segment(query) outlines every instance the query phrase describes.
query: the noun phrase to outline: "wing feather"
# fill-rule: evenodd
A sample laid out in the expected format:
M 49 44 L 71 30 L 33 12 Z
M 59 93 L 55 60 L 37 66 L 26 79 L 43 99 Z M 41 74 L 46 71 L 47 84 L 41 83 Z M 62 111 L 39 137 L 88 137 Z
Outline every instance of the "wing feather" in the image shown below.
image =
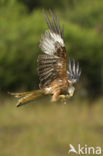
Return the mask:
M 54 30 L 54 32 L 58 33 L 55 22 L 53 14 L 51 10 L 49 9 L 50 14 L 51 18 L 51 22 Z
M 64 43 L 63 38 L 62 40 L 61 36 L 58 35 L 60 34 L 57 34 L 49 30 L 46 30 L 44 35 L 41 36 L 40 44 L 40 48 L 43 52 L 44 50 L 44 53 L 51 55 L 54 55 L 56 52 L 56 43 L 57 43 L 61 46 L 59 47 L 64 47 L 65 46 Z
M 51 10 L 49 10 L 50 16 L 50 20 L 49 18 L 44 10 L 43 9 L 44 16 L 49 29 L 50 30 L 46 30 L 44 34 L 41 36 L 40 45 L 41 50 L 46 54 L 43 54 L 38 57 L 38 73 L 40 80 L 40 87 L 43 88 L 47 87 L 56 79 L 60 79 L 62 83 L 62 79 L 65 79 L 67 82 L 66 64 L 66 53 L 65 46 L 63 38 L 64 34 L 64 26 L 62 26 L 62 30 L 61 31 L 59 21 L 57 15 L 56 18 L 55 18 Z M 58 80 L 57 82 L 59 82 Z M 64 85 L 63 83 L 62 85 Z

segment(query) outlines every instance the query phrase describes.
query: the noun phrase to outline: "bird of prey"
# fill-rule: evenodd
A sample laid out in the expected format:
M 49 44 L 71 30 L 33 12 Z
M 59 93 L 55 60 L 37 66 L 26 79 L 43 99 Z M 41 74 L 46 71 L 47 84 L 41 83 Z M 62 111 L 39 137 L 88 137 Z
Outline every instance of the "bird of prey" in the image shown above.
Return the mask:
M 81 70 L 77 61 L 77 64 L 73 58 L 72 62 L 69 57 L 68 61 L 67 68 L 66 70 L 66 52 L 64 40 L 64 24 L 61 29 L 58 18 L 58 17 L 53 15 L 53 13 L 50 9 L 49 12 L 49 17 L 43 9 L 44 16 L 48 27 L 48 28 L 45 32 L 41 37 L 40 44 L 40 48 L 44 53 L 38 56 L 38 61 L 37 59 L 38 67 L 38 73 L 40 81 L 39 88 L 41 89 L 28 92 L 18 93 L 10 93 L 19 99 L 17 106 L 23 105 L 23 104 L 33 100 L 34 99 L 39 96 L 48 94 L 52 95 L 51 101 L 53 102 L 58 100 L 60 98 L 67 98 L 73 96 L 75 89 L 73 85 L 78 81 L 81 74 Z

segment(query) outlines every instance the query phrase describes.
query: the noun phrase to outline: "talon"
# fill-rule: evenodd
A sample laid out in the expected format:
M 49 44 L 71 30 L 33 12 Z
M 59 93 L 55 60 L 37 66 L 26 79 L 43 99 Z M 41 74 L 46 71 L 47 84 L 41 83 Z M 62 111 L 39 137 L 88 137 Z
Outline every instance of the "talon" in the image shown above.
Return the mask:
M 67 97 L 64 95 L 60 95 L 60 98 L 65 99 Z

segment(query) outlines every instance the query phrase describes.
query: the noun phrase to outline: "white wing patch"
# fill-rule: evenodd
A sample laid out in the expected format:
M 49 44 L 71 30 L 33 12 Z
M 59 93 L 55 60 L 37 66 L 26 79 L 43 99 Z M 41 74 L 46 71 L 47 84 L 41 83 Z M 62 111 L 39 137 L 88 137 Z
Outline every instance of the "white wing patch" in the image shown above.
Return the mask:
M 49 30 L 48 30 L 44 32 L 46 33 L 45 34 L 41 36 L 40 45 L 41 50 L 45 53 L 51 55 L 53 55 L 55 52 L 55 43 L 58 42 L 60 43 L 63 48 L 64 46 L 64 42 L 60 35 L 53 32 Z

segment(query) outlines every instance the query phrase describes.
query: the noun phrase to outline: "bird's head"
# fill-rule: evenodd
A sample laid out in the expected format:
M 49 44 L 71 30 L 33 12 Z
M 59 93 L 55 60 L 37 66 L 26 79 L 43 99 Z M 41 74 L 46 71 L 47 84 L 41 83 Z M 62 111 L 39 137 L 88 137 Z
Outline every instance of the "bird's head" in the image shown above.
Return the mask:
M 71 97 L 74 95 L 75 88 L 72 86 L 71 85 L 68 89 L 68 96 Z

